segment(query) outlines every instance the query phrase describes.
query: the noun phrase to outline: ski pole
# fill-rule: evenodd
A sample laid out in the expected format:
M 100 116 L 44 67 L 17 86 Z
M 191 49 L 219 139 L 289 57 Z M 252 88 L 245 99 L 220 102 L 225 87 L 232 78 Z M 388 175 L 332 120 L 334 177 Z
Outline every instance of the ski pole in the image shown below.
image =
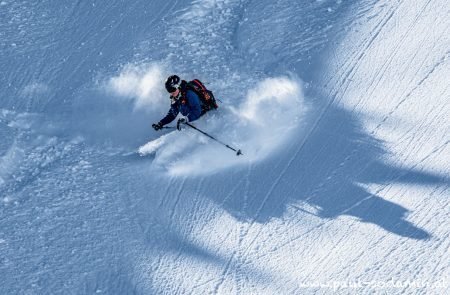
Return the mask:
M 217 139 L 205 132 L 201 130 L 187 122 L 183 123 L 194 129 L 198 131 L 208 137 L 212 139 L 230 149 L 234 151 L 235 151 L 237 156 L 242 155 L 244 155 L 243 154 L 240 149 L 236 149 L 221 141 Z

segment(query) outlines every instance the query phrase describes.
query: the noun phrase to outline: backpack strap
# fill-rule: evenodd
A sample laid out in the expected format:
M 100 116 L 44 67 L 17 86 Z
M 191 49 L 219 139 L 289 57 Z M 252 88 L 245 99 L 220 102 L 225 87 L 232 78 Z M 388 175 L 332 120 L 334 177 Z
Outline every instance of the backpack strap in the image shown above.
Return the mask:
M 184 105 L 187 104 L 187 95 L 186 95 L 189 85 L 189 83 L 184 80 L 182 80 L 180 84 L 180 103 Z

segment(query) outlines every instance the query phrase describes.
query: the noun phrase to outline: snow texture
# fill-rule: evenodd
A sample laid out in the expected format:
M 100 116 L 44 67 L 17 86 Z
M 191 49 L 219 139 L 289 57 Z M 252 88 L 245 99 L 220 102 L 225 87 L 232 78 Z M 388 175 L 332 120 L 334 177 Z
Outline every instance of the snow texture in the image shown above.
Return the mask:
M 0 294 L 390 294 L 448 294 L 450 286 L 450 152 L 449 145 L 450 123 L 450 9 L 447 0 L 391 1 L 387 0 L 253 1 L 243 0 L 67 1 L 4 1 L 0 5 Z M 163 81 L 173 73 L 187 80 L 198 78 L 220 99 L 220 107 L 191 124 L 229 145 L 242 150 L 242 157 L 193 129 L 155 131 L 150 127 L 164 116 L 171 105 Z

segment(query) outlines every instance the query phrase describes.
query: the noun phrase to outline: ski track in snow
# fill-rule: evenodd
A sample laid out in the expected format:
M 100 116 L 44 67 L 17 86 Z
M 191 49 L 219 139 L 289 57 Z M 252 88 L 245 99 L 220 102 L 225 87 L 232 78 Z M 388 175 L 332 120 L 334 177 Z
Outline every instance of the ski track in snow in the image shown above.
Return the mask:
M 408 294 L 412 293 L 445 294 L 449 288 L 412 287 L 358 288 L 320 287 L 314 283 L 407 281 L 450 282 L 449 186 L 449 66 L 450 50 L 448 4 L 446 0 L 395 1 L 379 0 L 310 2 L 222 0 L 87 3 L 62 1 L 57 4 L 1 1 L 0 6 L 0 63 L 6 74 L 1 76 L 0 125 L 0 266 L 1 294 L 105 293 L 110 294 L 336 294 Z M 224 103 L 219 113 L 198 121 L 199 126 L 233 144 L 249 146 L 240 159 L 224 154 L 227 150 L 189 131 L 164 134 L 159 149 L 143 145 L 158 136 L 149 127 L 165 113 L 168 101 L 160 80 L 172 73 L 203 79 Z M 298 100 L 283 99 L 282 89 L 291 87 L 286 96 L 297 96 Z M 272 94 L 265 85 L 280 87 Z M 274 128 L 280 125 L 290 127 L 289 132 Z M 139 145 L 143 156 L 133 153 Z

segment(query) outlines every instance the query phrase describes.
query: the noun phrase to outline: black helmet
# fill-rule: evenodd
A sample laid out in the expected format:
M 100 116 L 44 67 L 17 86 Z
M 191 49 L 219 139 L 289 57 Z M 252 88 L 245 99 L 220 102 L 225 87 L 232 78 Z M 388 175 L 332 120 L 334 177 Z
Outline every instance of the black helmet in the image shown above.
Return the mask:
M 165 86 L 166 90 L 170 93 L 174 92 L 175 90 L 179 88 L 181 80 L 180 77 L 176 75 L 173 75 L 168 77 L 165 83 Z

